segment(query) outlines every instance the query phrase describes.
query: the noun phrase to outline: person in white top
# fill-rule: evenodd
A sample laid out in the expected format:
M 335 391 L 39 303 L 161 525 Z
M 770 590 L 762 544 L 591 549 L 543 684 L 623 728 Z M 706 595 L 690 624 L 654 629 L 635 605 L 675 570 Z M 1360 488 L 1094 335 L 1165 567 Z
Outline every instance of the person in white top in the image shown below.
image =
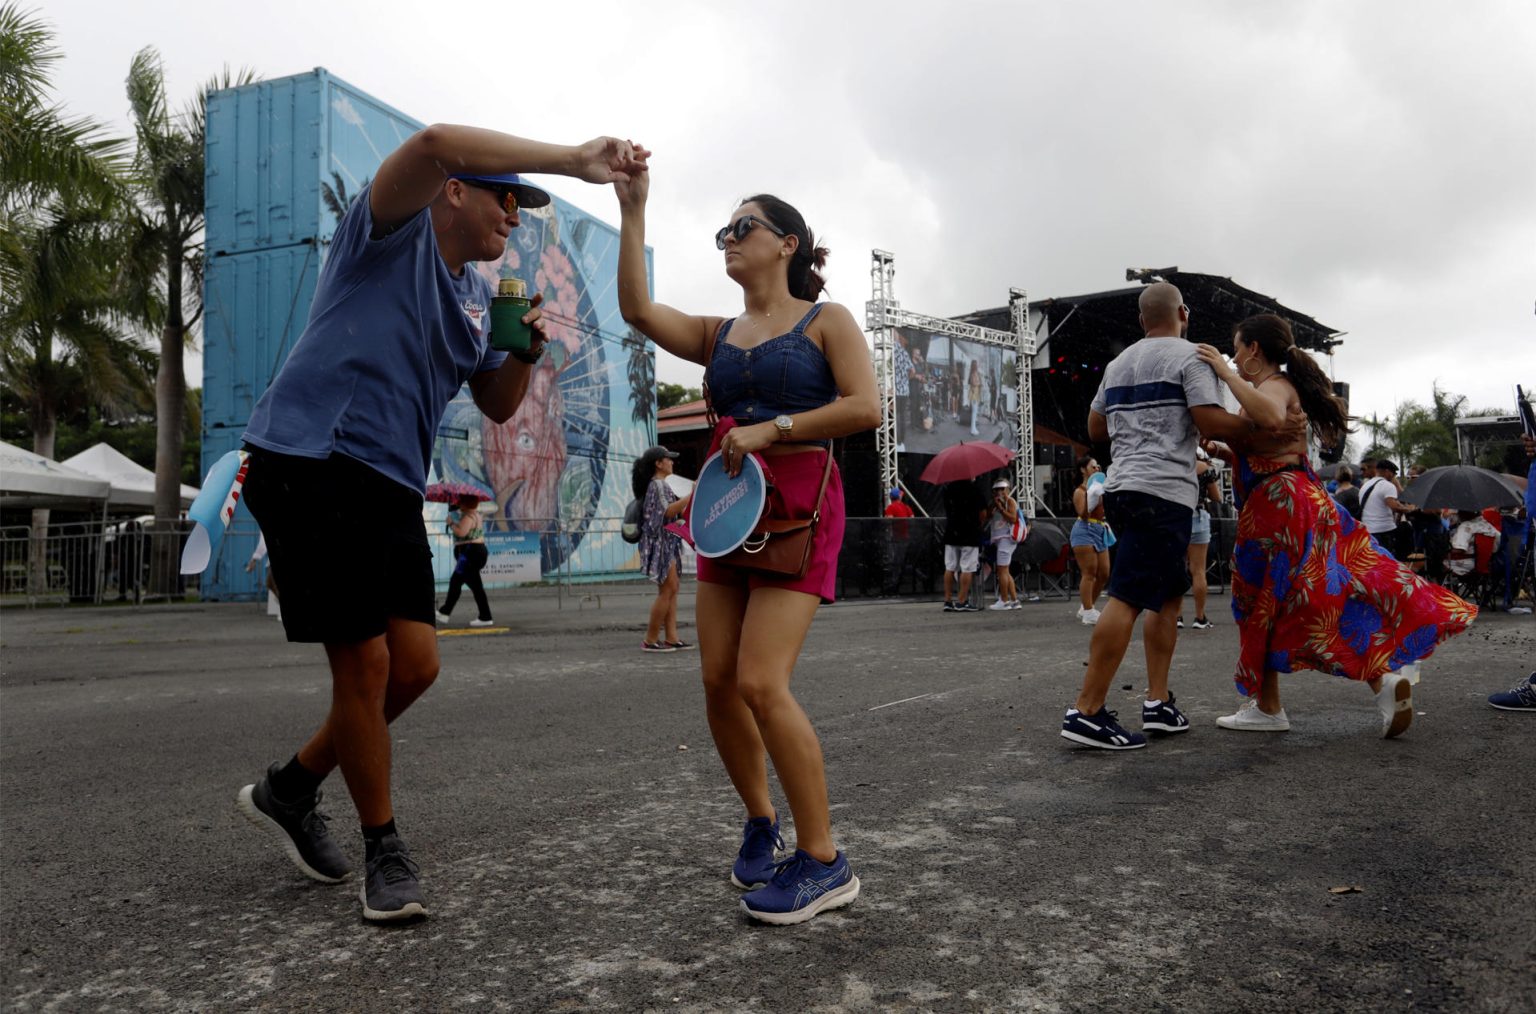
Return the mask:
M 1006 479 L 997 479 L 993 485 L 993 498 L 988 508 L 991 542 L 995 552 L 995 572 L 997 576 L 998 599 L 989 609 L 1004 610 L 1021 608 L 1010 568 L 1012 554 L 1017 546 L 1014 527 L 1019 518 L 1019 505 L 1009 493 L 1009 485 Z
M 1398 500 L 1400 489 L 1396 480 L 1397 466 L 1386 458 L 1376 462 L 1376 476 L 1368 480 L 1360 489 L 1361 521 L 1379 544 L 1400 562 L 1405 560 L 1412 545 L 1403 545 L 1397 529 L 1399 515 L 1417 510 L 1415 505 Z

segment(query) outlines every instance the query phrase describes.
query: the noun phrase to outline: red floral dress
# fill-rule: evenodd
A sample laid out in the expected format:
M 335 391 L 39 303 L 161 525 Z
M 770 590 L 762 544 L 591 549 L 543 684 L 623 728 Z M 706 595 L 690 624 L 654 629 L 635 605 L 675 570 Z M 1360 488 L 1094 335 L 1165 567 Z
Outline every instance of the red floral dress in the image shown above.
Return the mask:
M 1254 696 L 1266 669 L 1287 673 L 1306 668 L 1356 680 L 1370 680 L 1429 656 L 1439 643 L 1465 629 L 1477 616 L 1476 608 L 1444 588 L 1422 580 L 1384 551 L 1352 516 L 1334 501 L 1308 464 L 1297 465 L 1254 457 L 1241 459 L 1237 474 L 1240 513 L 1234 554 L 1232 610 L 1240 629 L 1240 652 L 1235 679 L 1240 694 Z

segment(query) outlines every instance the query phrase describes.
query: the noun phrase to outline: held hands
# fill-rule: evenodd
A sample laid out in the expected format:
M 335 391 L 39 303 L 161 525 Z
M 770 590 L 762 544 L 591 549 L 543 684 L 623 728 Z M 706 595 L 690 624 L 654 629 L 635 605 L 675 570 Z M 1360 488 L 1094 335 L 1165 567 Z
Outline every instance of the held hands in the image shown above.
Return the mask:
M 1222 353 L 1213 346 L 1208 344 L 1199 344 L 1195 347 L 1201 361 L 1212 367 L 1218 378 L 1230 385 L 1237 382 L 1241 379 Z
M 638 170 L 621 179 L 614 180 L 614 189 L 622 211 L 629 210 L 643 210 L 648 197 L 649 179 L 648 167 L 642 165 Z
M 763 449 L 777 441 L 777 428 L 771 423 L 761 423 L 748 426 L 735 426 L 722 438 L 720 448 L 723 464 L 728 476 L 734 478 L 740 473 L 743 459 L 749 454 Z
M 568 174 L 590 183 L 599 184 L 629 180 L 632 175 L 642 173 L 646 167 L 646 160 L 652 152 L 631 141 L 606 136 L 593 139 L 577 147 L 574 161 Z

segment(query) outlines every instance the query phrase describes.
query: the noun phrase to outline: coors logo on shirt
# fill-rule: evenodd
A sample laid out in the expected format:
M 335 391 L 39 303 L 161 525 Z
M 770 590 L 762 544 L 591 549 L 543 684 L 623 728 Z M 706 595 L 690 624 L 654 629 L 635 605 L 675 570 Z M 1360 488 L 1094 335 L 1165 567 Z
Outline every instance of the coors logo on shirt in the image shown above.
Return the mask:
M 462 303 L 462 309 L 477 337 L 483 336 L 483 320 L 486 306 L 475 298 L 470 297 L 464 299 Z

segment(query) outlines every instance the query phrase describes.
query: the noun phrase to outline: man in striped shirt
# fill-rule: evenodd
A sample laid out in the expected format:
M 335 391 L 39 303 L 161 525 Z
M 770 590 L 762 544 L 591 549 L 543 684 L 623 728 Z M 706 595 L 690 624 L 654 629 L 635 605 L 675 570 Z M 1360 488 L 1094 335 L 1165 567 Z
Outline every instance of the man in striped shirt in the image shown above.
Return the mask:
M 1091 439 L 1112 444 L 1112 462 L 1105 487 L 1106 520 L 1116 535 L 1118 550 L 1107 591 L 1110 598 L 1095 626 L 1082 691 L 1063 721 L 1062 737 L 1082 745 L 1120 750 L 1146 746 L 1145 734 L 1124 730 L 1105 706 L 1108 689 L 1125 654 L 1138 615 L 1149 612 L 1144 631 L 1149 695 L 1142 708 L 1142 730 L 1170 733 L 1188 731 L 1189 721 L 1176 707 L 1167 682 L 1181 601 L 1191 585 L 1186 558 L 1198 492 L 1194 462 L 1200 437 L 1250 443 L 1257 430 L 1249 420 L 1225 411 L 1215 372 L 1199 360 L 1196 346 L 1185 339 L 1190 314 L 1177 287 L 1160 281 L 1145 288 L 1139 298 L 1140 321 L 1146 336 L 1109 363 L 1090 410 L 1088 428 Z M 1306 425 L 1304 417 L 1291 417 L 1284 428 L 1288 439 Z

